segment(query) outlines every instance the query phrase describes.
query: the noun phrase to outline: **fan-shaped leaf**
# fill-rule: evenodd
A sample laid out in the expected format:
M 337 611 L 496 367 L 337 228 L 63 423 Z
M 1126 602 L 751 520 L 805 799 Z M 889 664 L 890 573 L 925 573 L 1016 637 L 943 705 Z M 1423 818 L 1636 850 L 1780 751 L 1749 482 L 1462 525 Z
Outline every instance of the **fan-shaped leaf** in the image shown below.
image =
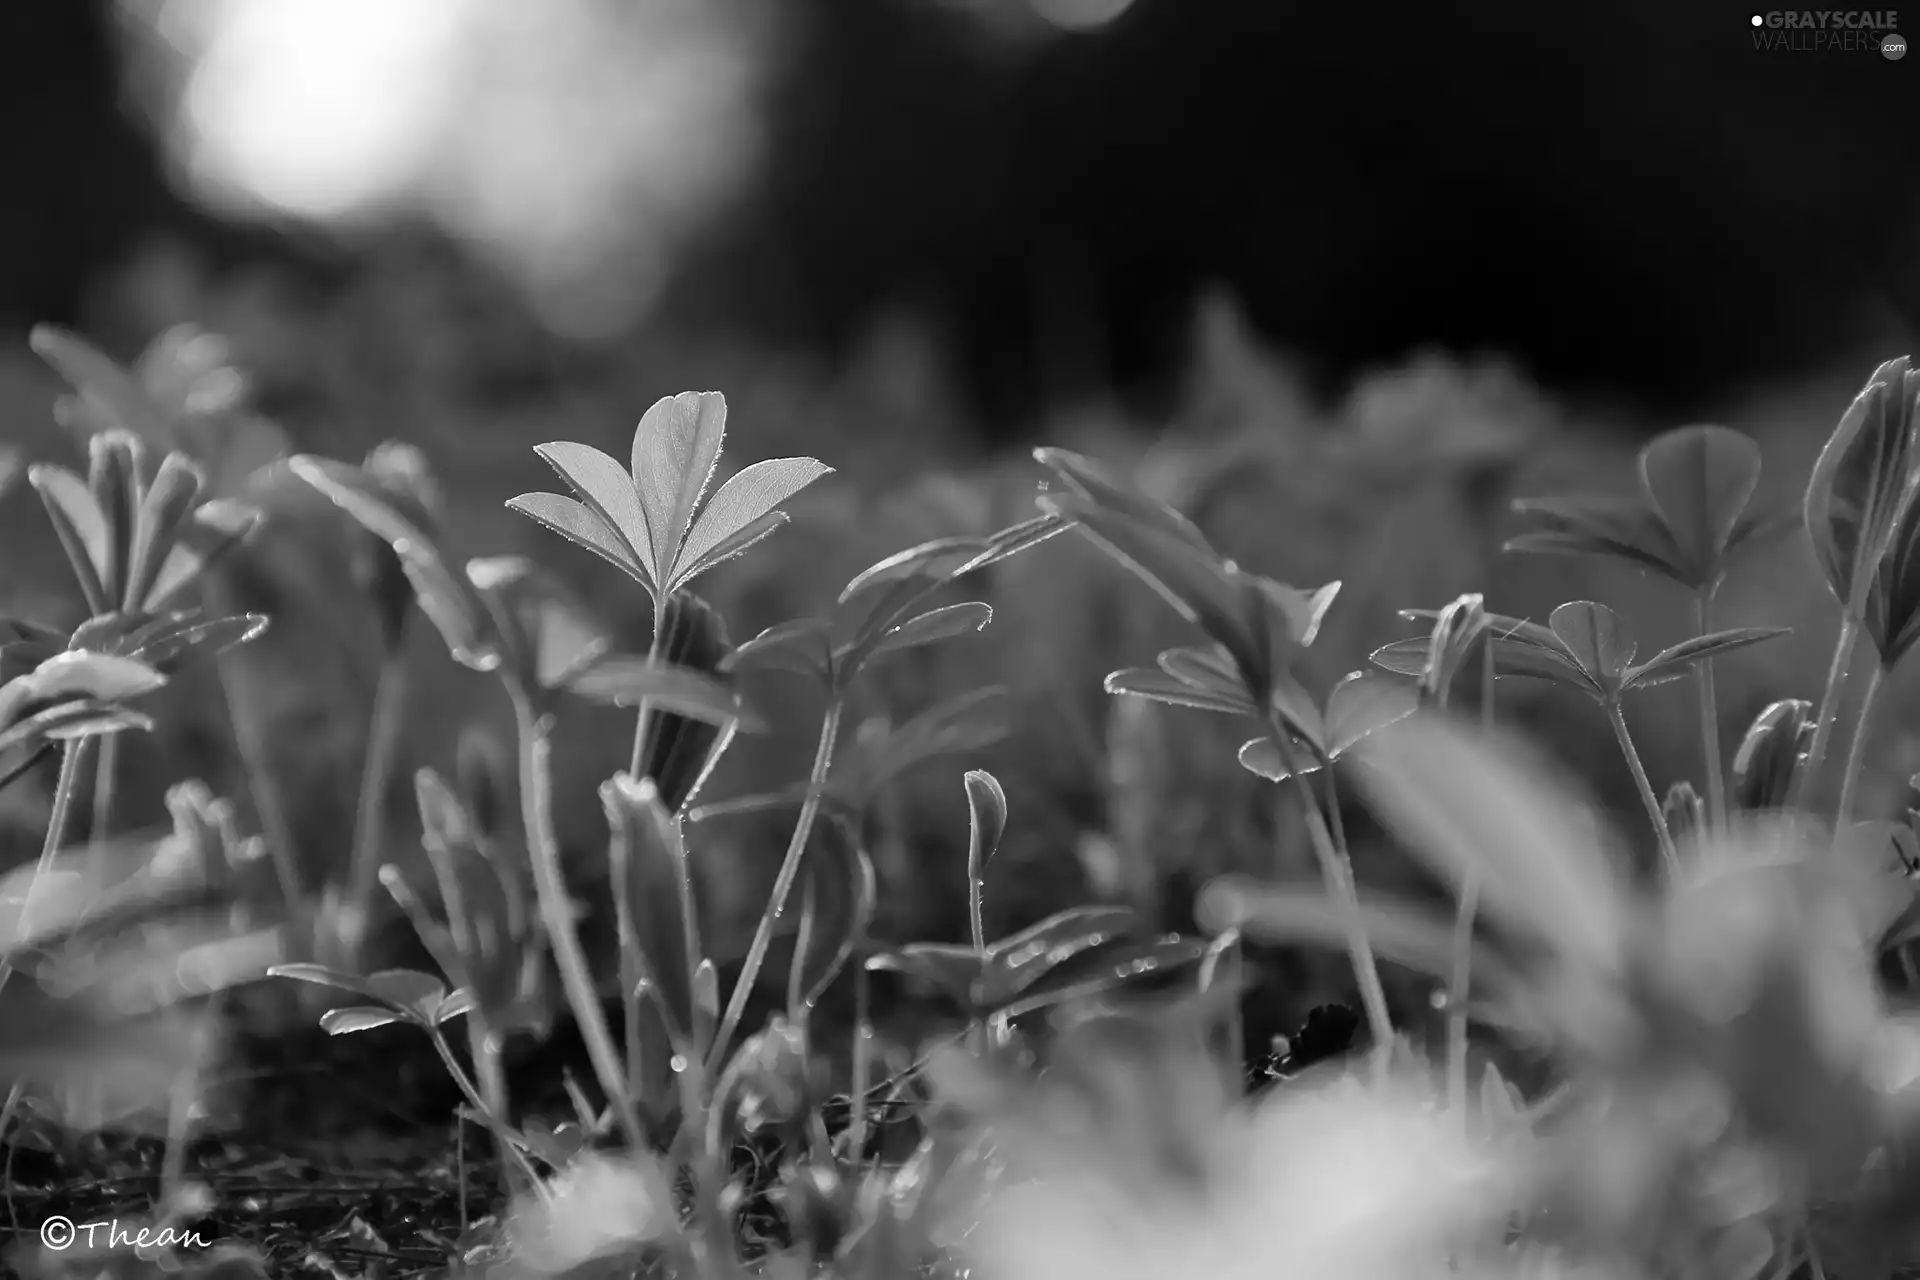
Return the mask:
M 74 333 L 45 324 L 34 327 L 28 339 L 33 350 L 79 393 L 93 422 L 98 426 L 116 426 L 157 442 L 166 439 L 166 423 L 149 395 L 130 374 L 115 361 Z
M 391 969 L 369 974 L 365 980 L 368 990 L 378 999 L 397 1009 L 405 1010 L 426 1022 L 446 995 L 446 986 L 438 977 L 415 970 Z
M 301 962 L 275 965 L 268 969 L 268 976 L 290 979 L 350 992 L 374 1000 L 385 1001 L 386 997 L 380 993 L 365 979 L 360 976 L 322 964 Z
M 1336 760 L 1367 735 L 1410 715 L 1417 709 L 1418 701 L 1412 690 L 1398 683 L 1356 672 L 1342 679 L 1330 693 L 1326 714 L 1329 753 Z
M 107 573 L 111 536 L 106 515 L 83 480 L 68 469 L 39 463 L 28 470 L 29 483 L 38 492 L 91 614 L 111 612 L 119 602 L 109 597 Z
M 602 524 L 625 543 L 635 563 L 644 567 L 651 581 L 657 585 L 672 549 L 655 548 L 636 480 L 614 458 L 600 450 L 584 444 L 562 441 L 535 446 L 535 452 L 552 468 Z
M 1632 662 L 1636 647 L 1617 617 L 1607 606 L 1588 601 L 1576 601 L 1560 605 L 1550 616 L 1551 629 L 1583 671 L 1606 689 L 1616 689 Z
M 1271 782 L 1281 782 L 1294 775 L 1295 770 L 1283 755 L 1278 744 L 1270 737 L 1261 737 L 1244 742 L 1237 752 L 1237 759 L 1243 768 Z M 1309 746 L 1296 740 L 1292 746 L 1293 759 L 1302 775 L 1318 772 L 1323 763 Z
M 650 571 L 624 539 L 595 511 L 580 501 L 563 495 L 538 492 L 520 495 L 508 501 L 507 508 L 527 517 L 551 531 L 593 553 L 626 573 L 650 591 L 654 586 Z
M 473 992 L 461 987 L 449 993 L 433 1011 L 429 1020 L 435 1027 L 471 1012 L 478 1006 Z

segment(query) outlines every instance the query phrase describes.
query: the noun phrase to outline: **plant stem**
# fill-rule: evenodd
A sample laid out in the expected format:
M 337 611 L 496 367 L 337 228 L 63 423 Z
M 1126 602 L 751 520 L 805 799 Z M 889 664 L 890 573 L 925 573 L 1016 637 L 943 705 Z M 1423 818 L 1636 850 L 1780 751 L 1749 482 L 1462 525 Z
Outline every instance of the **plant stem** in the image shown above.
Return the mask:
M 92 813 L 88 836 L 90 846 L 97 851 L 105 844 L 112 815 L 119 749 L 119 738 L 117 734 L 101 735 L 95 762 Z
M 869 1086 L 873 1032 L 870 1022 L 870 979 L 864 963 L 855 967 L 855 1028 L 851 1059 L 850 1110 L 848 1133 L 849 1161 L 858 1167 L 864 1160 L 868 1114 L 867 1093 Z
M 1646 808 L 1658 839 L 1663 861 L 1671 878 L 1680 871 L 1677 853 L 1662 812 L 1661 804 L 1652 787 L 1626 725 L 1622 708 L 1617 698 L 1610 698 L 1606 705 L 1607 713 L 1619 745 L 1632 773 L 1643 804 Z
M 623 1133 L 634 1152 L 644 1149 L 645 1137 L 576 928 L 572 899 L 567 891 L 551 822 L 550 744 L 544 718 L 526 690 L 511 689 L 520 739 L 520 785 L 523 817 L 537 897 L 565 994 L 576 1018 L 595 1073 L 622 1126 Z
M 1864 752 L 1869 734 L 1870 722 L 1885 675 L 1885 665 L 1876 661 L 1869 674 L 1846 760 L 1835 826 L 1835 840 L 1839 840 L 1851 824 L 1858 784 L 1864 761 Z
M 1457 901 L 1448 994 L 1448 1097 L 1463 1126 L 1466 1120 L 1468 1036 L 1469 1027 L 1467 1009 L 1471 994 L 1471 967 L 1473 940 L 1480 893 L 1480 870 L 1477 864 L 1470 864 L 1463 870 Z M 1490 636 L 1482 636 L 1483 675 L 1480 714 L 1482 733 L 1490 738 L 1495 728 L 1495 694 L 1496 682 L 1495 649 Z
M 364 944 L 378 885 L 385 817 L 385 801 L 401 736 L 407 689 L 405 653 L 397 649 L 383 660 L 375 689 L 357 805 L 348 900 L 349 921 L 363 934 L 356 939 L 356 947 Z
M 299 872 L 296 845 L 282 794 L 271 769 L 270 743 L 250 708 L 254 704 L 239 687 L 241 650 L 234 650 L 215 656 L 214 664 L 246 785 L 262 834 L 265 838 L 288 911 L 297 912 L 303 901 L 302 878 Z M 224 606 L 225 592 L 218 586 L 214 571 L 202 576 L 202 591 L 208 611 L 217 617 L 229 611 Z
M 30 916 L 37 889 L 41 887 L 63 843 L 79 779 L 93 737 L 69 739 L 63 746 L 48 825 L 33 879 L 28 883 L 15 931 L 16 937 L 0 939 L 0 989 L 4 987 L 13 970 L 11 958 L 30 936 Z
M 1726 832 L 1728 816 L 1720 737 L 1721 729 L 1713 660 L 1710 656 L 1698 665 L 1697 680 L 1704 760 L 1707 781 L 1710 830 L 1717 835 Z M 1713 590 L 1709 587 L 1701 590 L 1696 597 L 1696 630 L 1699 635 L 1711 634 Z
M 491 1041 L 488 1029 L 475 1009 L 466 1016 L 469 1044 L 478 1091 L 486 1113 L 497 1121 L 493 1134 L 510 1193 L 520 1189 L 513 1185 L 524 1172 L 517 1149 L 504 1131 L 510 1122 L 509 1099 L 505 1076 L 497 1049 Z
M 1337 844 L 1310 783 L 1300 771 L 1301 765 L 1286 724 L 1277 715 L 1270 717 L 1270 728 L 1301 802 L 1311 844 L 1321 867 L 1324 882 L 1342 917 L 1350 956 L 1374 1044 L 1373 1060 L 1376 1078 L 1383 1081 L 1391 1060 L 1394 1032 L 1374 954 L 1364 926 L 1342 826 Z M 1327 781 L 1328 805 L 1334 823 L 1338 823 L 1338 799 L 1329 769 Z
M 437 1027 L 428 1027 L 427 1031 L 444 1065 L 475 1111 L 487 1119 L 497 1138 L 532 1186 L 540 1187 L 538 1175 L 519 1148 L 508 1138 L 505 1117 L 494 1110 L 482 1096 L 452 1053 L 448 1042 Z
M 818 743 L 809 773 L 807 791 L 767 905 L 752 937 L 742 970 L 707 1055 L 706 1072 L 711 1076 L 725 1057 L 730 1040 L 744 1014 L 745 1007 L 803 861 L 807 842 L 821 803 L 837 738 L 843 707 L 839 694 L 831 696 L 823 716 Z
M 1844 618 L 1830 665 L 1821 701 L 1813 739 L 1806 759 L 1792 789 L 1789 809 L 1804 810 L 1824 759 L 1837 712 L 1840 691 L 1848 672 L 1861 629 L 1858 610 L 1851 610 Z
M 628 773 L 636 782 L 641 779 L 652 708 L 651 700 L 642 698 L 638 705 Z M 664 600 L 655 600 L 651 636 L 648 653 L 649 663 L 658 661 L 663 641 L 663 621 L 668 602 Z

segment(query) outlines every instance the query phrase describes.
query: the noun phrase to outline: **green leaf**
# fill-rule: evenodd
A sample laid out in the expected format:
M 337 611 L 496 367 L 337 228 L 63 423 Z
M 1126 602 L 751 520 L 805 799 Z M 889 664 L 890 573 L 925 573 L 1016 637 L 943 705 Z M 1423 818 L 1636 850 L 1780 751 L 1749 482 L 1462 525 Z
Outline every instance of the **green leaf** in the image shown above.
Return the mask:
M 777 526 L 765 523 L 778 506 L 833 470 L 813 458 L 780 458 L 751 464 L 725 482 L 709 501 L 686 536 L 686 542 L 676 566 L 674 580 L 677 585 L 722 557 L 719 553 L 748 530 L 763 527 L 768 534 Z M 737 542 L 727 553 L 736 554 L 746 546 Z
M 106 574 L 110 553 L 110 532 L 106 516 L 84 481 L 66 468 L 40 463 L 28 469 L 29 484 L 38 492 L 91 614 L 112 612 L 119 603 L 109 597 Z
M 634 563 L 642 567 L 653 590 L 658 590 L 663 567 L 660 563 L 671 551 L 655 548 L 636 481 L 614 458 L 600 450 L 580 443 L 560 441 L 535 446 L 535 452 L 548 463 L 591 513 L 624 544 Z
M 533 520 L 550 531 L 593 553 L 622 571 L 651 591 L 654 584 L 650 571 L 621 534 L 593 509 L 578 500 L 563 495 L 539 492 L 519 495 L 505 503 L 506 507 Z
M 37 752 L 50 743 L 127 730 L 152 731 L 155 722 L 149 717 L 126 708 L 81 699 L 66 702 L 34 713 L 0 730 L 0 758 L 19 752 Z M 10 764 L 5 780 L 10 780 L 34 762 L 30 758 L 15 767 Z
M 911 769 L 935 758 L 983 750 L 1004 740 L 1008 731 L 1001 712 L 1007 692 L 1002 686 L 986 686 L 940 701 L 900 725 L 882 729 L 844 755 L 834 770 L 835 785 L 863 806 L 880 788 Z
M 595 660 L 566 684 L 568 691 L 603 705 L 633 706 L 644 700 L 663 711 L 720 726 L 734 723 L 744 732 L 760 732 L 766 723 L 721 680 L 689 668 L 654 662 L 642 656 L 615 654 Z
M 63 329 L 43 324 L 32 329 L 29 339 L 32 349 L 77 391 L 96 424 L 116 426 L 157 442 L 167 438 L 167 424 L 151 397 L 122 366 L 77 335 Z
M 962 1009 L 972 1012 L 976 1006 L 975 994 L 984 965 L 984 958 L 971 948 L 946 944 L 914 943 L 869 957 L 865 965 L 869 971 L 894 972 L 904 975 L 919 986 L 945 997 Z
M 297 455 L 288 463 L 294 474 L 308 483 L 393 549 L 415 589 L 419 604 L 442 635 L 454 660 L 478 672 L 495 672 L 504 660 L 503 646 L 495 624 L 465 574 L 455 570 L 437 541 L 405 516 L 362 469 L 310 455 Z
M 701 959 L 699 938 L 687 928 L 694 916 L 691 872 L 679 825 L 661 804 L 657 789 L 649 778 L 636 781 L 622 772 L 601 786 L 601 796 L 611 829 L 610 862 L 621 947 L 623 987 L 631 988 L 645 982 L 659 1007 L 678 1052 L 688 1052 L 694 1025 L 693 973 Z
M 123 657 L 84 651 L 67 651 L 52 656 L 29 672 L 0 687 L 0 727 L 10 724 L 30 706 L 53 701 L 82 700 L 98 703 L 114 704 L 153 691 L 166 683 L 166 677 L 142 663 Z
M 1431 650 L 1431 641 L 1425 637 L 1391 642 L 1376 649 L 1369 656 L 1369 661 L 1375 665 L 1399 675 L 1418 678 L 1426 674 Z
M 640 419 L 631 442 L 630 472 L 647 524 L 657 577 L 664 592 L 671 591 L 674 564 L 719 460 L 724 443 L 727 412 L 724 397 L 716 392 L 686 392 L 656 400 Z
M 871 858 L 858 840 L 851 823 L 820 822 L 810 835 L 805 856 L 805 886 L 799 933 L 795 941 L 798 1008 L 788 1011 L 793 1015 L 814 1007 L 854 954 L 870 927 L 876 904 L 877 881 Z
M 398 1014 L 388 1008 L 373 1006 L 355 1006 L 328 1010 L 321 1017 L 319 1025 L 331 1036 L 356 1033 L 394 1024 L 402 1020 Z
M 285 978 L 345 991 L 384 1002 L 387 998 L 374 988 L 366 978 L 322 964 L 301 962 L 271 966 L 267 971 L 269 977 Z
M 1515 513 L 1531 519 L 1540 527 L 1511 539 L 1502 548 L 1507 551 L 1597 556 L 1618 559 L 1691 585 L 1684 569 L 1676 563 L 1677 550 L 1662 520 L 1644 503 L 1623 502 L 1617 498 L 1580 496 L 1519 499 L 1512 504 Z
M 989 946 L 979 994 L 982 1010 L 999 1011 L 1053 970 L 1081 953 L 1106 944 L 1130 931 L 1136 924 L 1135 913 L 1127 907 L 1087 906 L 1066 909 Z
M 826 682 L 830 678 L 832 655 L 830 644 L 831 624 L 822 619 L 806 618 L 780 623 L 768 628 L 736 648 L 724 663 L 727 670 L 765 668 L 814 677 Z
M 1881 364 L 1851 404 L 1819 456 L 1811 474 L 1804 504 L 1805 523 L 1816 558 L 1841 607 L 1851 609 L 1863 596 L 1913 495 L 1914 457 L 1913 423 L 1915 398 L 1920 397 L 1920 376 L 1905 357 Z
M 1295 773 L 1272 737 L 1261 737 L 1244 742 L 1237 752 L 1237 759 L 1243 768 L 1271 782 L 1284 781 Z M 1296 739 L 1292 746 L 1294 760 L 1300 765 L 1299 772 L 1303 775 L 1319 771 L 1323 763 L 1309 745 Z
M 566 688 L 575 676 L 607 655 L 610 641 L 585 604 L 559 581 L 526 557 L 489 557 L 470 560 L 465 567 L 466 579 L 479 593 L 500 603 L 513 625 L 512 634 L 503 637 L 503 649 L 511 649 L 515 664 L 536 688 L 546 689 Z
M 1337 760 L 1367 735 L 1409 716 L 1417 709 L 1418 701 L 1412 690 L 1398 683 L 1356 671 L 1343 678 L 1330 693 L 1326 714 L 1329 754 Z
M 1126 988 L 1150 986 L 1161 988 L 1198 970 L 1208 956 L 1211 945 L 1209 940 L 1172 936 L 1156 939 L 1122 940 L 1085 951 L 1056 966 L 1026 988 L 1018 998 L 994 1010 L 999 1016 L 1018 1017 L 1046 1008 L 1101 997 Z
M 207 619 L 200 610 L 186 610 L 148 619 L 117 637 L 94 640 L 86 634 L 95 623 L 84 624 L 74 635 L 74 648 L 96 648 L 145 664 L 165 674 L 193 660 L 212 658 L 238 645 L 254 640 L 268 629 L 269 618 L 259 613 Z
M 1815 728 L 1811 701 L 1787 698 L 1768 705 L 1754 720 L 1733 757 L 1731 799 L 1742 811 L 1757 812 L 1782 808 L 1787 804 L 1797 772 L 1805 760 Z
M 1159 654 L 1156 661 L 1161 670 L 1187 686 L 1239 703 L 1251 714 L 1255 709 L 1246 692 L 1243 680 L 1230 655 L 1218 646 L 1205 647 L 1183 647 L 1166 650 Z
M 968 861 L 968 876 L 970 881 L 978 881 L 996 850 L 1003 835 L 1008 821 L 1008 806 L 1004 791 L 994 775 L 984 770 L 970 770 L 964 776 L 970 819 L 970 835 Z
M 1750 627 L 1719 631 L 1689 639 L 1661 651 L 1645 662 L 1625 672 L 1623 686 L 1629 688 L 1644 687 L 1680 676 L 1700 663 L 1723 654 L 1751 646 L 1790 633 L 1786 628 Z
M 449 993 L 432 1012 L 430 1019 L 431 1025 L 438 1026 L 474 1011 L 478 1006 L 474 993 L 467 989 L 461 988 Z
M 889 556 L 871 565 L 848 582 L 837 599 L 837 605 L 844 606 L 880 587 L 918 580 L 945 581 L 992 549 L 991 541 L 965 537 L 946 537 L 927 541 Z
M 1204 556 L 1212 556 L 1213 550 L 1197 526 L 1170 507 L 1115 481 L 1101 469 L 1080 455 L 1059 448 L 1039 448 L 1034 451 L 1034 459 L 1050 469 L 1067 488 L 1086 502 L 1186 545 Z
M 414 1015 L 424 1022 L 429 1020 L 433 1012 L 446 996 L 446 984 L 433 975 L 409 969 L 390 969 L 369 974 L 365 980 L 367 989 L 375 998 Z
M 880 655 L 935 643 L 951 638 L 981 631 L 991 622 L 993 614 L 991 607 L 983 602 L 969 601 L 931 610 L 892 627 L 883 633 L 867 654 L 869 660 Z
M 1680 562 L 1697 583 L 1712 584 L 1724 573 L 1723 561 L 1742 514 L 1757 488 L 1761 467 L 1760 447 L 1749 437 L 1725 427 L 1699 424 L 1664 433 L 1648 444 L 1639 455 L 1642 487 L 1672 536 Z
M 1605 692 L 1618 689 L 1633 659 L 1635 646 L 1616 615 L 1605 606 L 1589 601 L 1575 601 L 1559 605 L 1550 616 L 1551 629 L 1580 668 Z

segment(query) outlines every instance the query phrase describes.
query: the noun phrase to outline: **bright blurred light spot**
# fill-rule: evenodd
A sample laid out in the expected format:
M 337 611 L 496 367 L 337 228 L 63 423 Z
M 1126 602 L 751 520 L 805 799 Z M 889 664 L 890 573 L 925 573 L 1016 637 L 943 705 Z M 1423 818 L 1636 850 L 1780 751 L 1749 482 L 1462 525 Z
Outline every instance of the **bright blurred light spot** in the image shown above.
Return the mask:
M 231 210 L 267 212 L 338 225 L 408 214 L 431 216 L 521 282 L 550 324 L 587 336 L 631 321 L 663 281 L 672 249 L 750 170 L 761 134 L 751 103 L 777 7 L 760 0 L 168 0 L 121 0 L 130 28 L 145 35 L 144 80 L 159 91 L 156 111 L 182 175 L 204 200 Z
M 452 92 L 465 0 L 271 0 L 261 3 L 244 0 L 170 0 L 161 13 L 162 33 L 199 50 L 179 109 L 193 177 L 227 199 L 257 199 L 300 217 L 335 218 L 390 198 L 414 176 L 432 147 Z

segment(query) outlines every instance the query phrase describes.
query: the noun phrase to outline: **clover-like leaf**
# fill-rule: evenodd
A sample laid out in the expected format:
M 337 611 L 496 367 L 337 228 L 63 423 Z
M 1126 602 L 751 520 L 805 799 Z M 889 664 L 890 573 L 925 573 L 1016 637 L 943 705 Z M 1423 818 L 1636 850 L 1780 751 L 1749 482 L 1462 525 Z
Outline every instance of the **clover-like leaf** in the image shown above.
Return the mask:
M 359 468 L 309 455 L 297 455 L 289 463 L 294 474 L 320 492 L 376 536 L 386 541 L 401 561 L 421 607 L 440 632 L 456 662 L 482 673 L 498 670 L 505 658 L 503 642 L 495 623 L 466 574 L 455 567 L 437 540 L 407 517 L 391 497 Z
M 968 875 L 970 881 L 978 881 L 999 845 L 1008 821 L 1008 808 L 1006 794 L 995 776 L 984 770 L 970 770 L 964 776 L 970 819 Z
M 430 1022 L 432 1015 L 446 997 L 447 989 L 445 983 L 435 976 L 415 970 L 391 969 L 372 973 L 365 978 L 367 989 L 376 998 L 397 1009 L 406 1010 L 423 1022 Z
M 321 1015 L 320 1026 L 330 1035 L 344 1035 L 378 1028 L 391 1025 L 402 1020 L 399 1014 L 384 1006 L 352 1006 L 328 1010 Z
M 749 465 L 724 483 L 708 502 L 687 534 L 669 581 L 675 590 L 709 569 L 740 554 L 778 529 L 788 517 L 776 508 L 808 486 L 832 472 L 832 468 L 812 458 L 780 458 Z
M 1412 714 L 1418 707 L 1417 695 L 1405 685 L 1356 671 L 1343 678 L 1329 694 L 1325 713 L 1307 718 L 1298 713 L 1285 717 L 1297 736 L 1293 751 L 1285 754 L 1270 736 L 1252 740 L 1242 745 L 1238 757 L 1244 768 L 1271 781 L 1280 782 L 1293 774 L 1288 762 L 1289 754 L 1303 774 L 1313 772 L 1344 757 L 1353 747 L 1370 734 Z
M 1630 668 L 1635 652 L 1635 644 L 1616 614 L 1605 606 L 1589 601 L 1575 601 L 1558 606 L 1549 617 L 1550 627 L 1580 668 L 1604 695 L 1619 688 Z
M 1748 435 L 1715 425 L 1695 425 L 1664 433 L 1641 450 L 1639 465 L 1643 491 L 1670 533 L 1679 564 L 1696 584 L 1714 584 L 1724 573 L 1723 561 L 1758 484 L 1761 467 L 1760 448 Z
M 1851 404 L 1820 454 L 1810 477 L 1804 505 L 1806 527 L 1818 562 L 1836 599 L 1849 611 L 1862 608 L 1894 534 L 1914 501 L 1916 400 L 1920 400 L 1920 374 L 1904 356 L 1881 364 Z

